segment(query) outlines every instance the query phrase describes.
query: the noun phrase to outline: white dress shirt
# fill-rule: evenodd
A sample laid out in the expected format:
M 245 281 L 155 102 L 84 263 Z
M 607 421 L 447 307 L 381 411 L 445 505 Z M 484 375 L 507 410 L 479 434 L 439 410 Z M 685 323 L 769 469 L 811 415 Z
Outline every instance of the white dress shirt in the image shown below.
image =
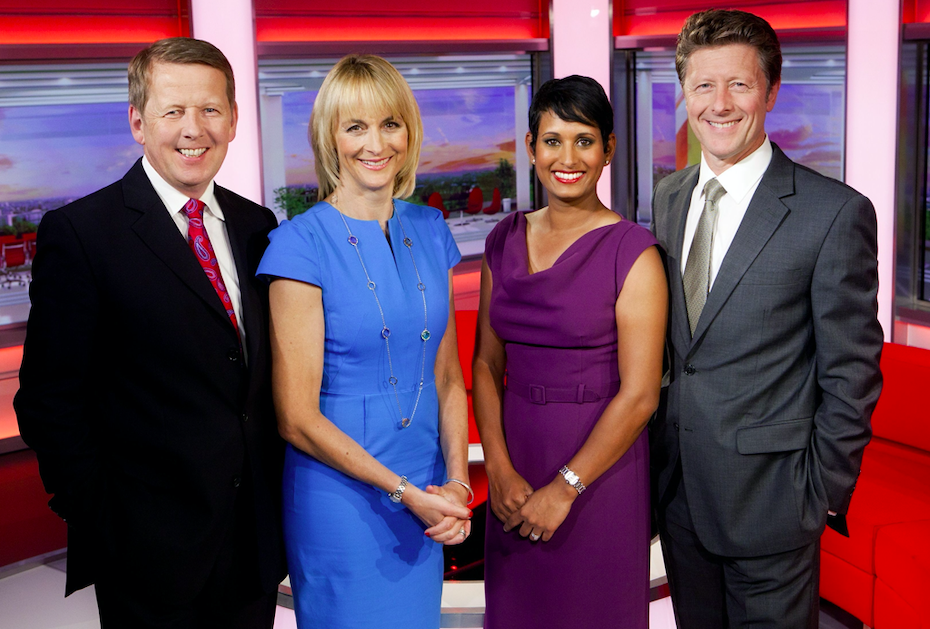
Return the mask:
M 699 180 L 693 191 L 685 227 L 680 270 L 683 276 L 694 235 L 704 206 L 704 197 L 703 190 L 706 183 L 715 177 L 727 192 L 719 199 L 712 240 L 710 279 L 708 289 L 710 290 L 726 254 L 735 236 L 751 200 L 771 160 L 773 152 L 769 138 L 766 136 L 761 146 L 748 156 L 718 176 L 709 168 L 702 153 Z
M 245 351 L 245 333 L 238 276 L 225 225 L 225 217 L 219 204 L 214 195 L 215 183 L 211 180 L 205 192 L 199 199 L 206 205 L 204 213 L 204 227 L 213 246 L 225 286 L 230 297 L 237 320 L 244 354 Z M 142 161 L 145 172 L 186 243 L 188 230 L 188 219 L 183 209 L 190 198 L 178 191 L 164 180 L 143 155 Z

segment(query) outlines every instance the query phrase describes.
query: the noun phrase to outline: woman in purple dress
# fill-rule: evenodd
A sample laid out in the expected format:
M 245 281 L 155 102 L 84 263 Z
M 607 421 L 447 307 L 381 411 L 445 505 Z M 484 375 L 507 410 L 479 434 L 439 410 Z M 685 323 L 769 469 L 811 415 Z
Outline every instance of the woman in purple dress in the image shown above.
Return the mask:
M 478 330 L 473 370 L 475 413 L 484 448 L 489 485 L 489 506 L 486 539 L 486 629 L 601 627 L 647 628 L 649 587 L 648 558 L 650 532 L 648 450 L 645 426 L 658 405 L 667 310 L 666 278 L 654 237 L 647 231 L 610 210 L 597 197 L 595 184 L 614 154 L 613 111 L 601 86 L 590 78 L 573 76 L 545 83 L 532 101 L 526 145 L 539 179 L 548 192 L 549 206 L 533 212 L 515 213 L 500 222 L 487 238 L 482 275 Z

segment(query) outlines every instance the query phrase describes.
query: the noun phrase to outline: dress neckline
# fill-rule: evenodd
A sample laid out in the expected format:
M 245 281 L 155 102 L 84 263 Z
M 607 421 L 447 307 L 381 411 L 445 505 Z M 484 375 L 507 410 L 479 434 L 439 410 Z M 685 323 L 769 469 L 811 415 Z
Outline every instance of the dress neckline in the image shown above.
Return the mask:
M 521 244 L 525 271 L 527 276 L 532 276 L 544 273 L 554 268 L 562 262 L 576 246 L 581 241 L 591 234 L 603 230 L 625 223 L 627 221 L 621 217 L 619 221 L 591 229 L 578 237 L 563 251 L 551 266 L 534 272 L 530 272 L 527 237 L 527 228 L 528 222 L 525 215 L 531 212 L 521 212 L 518 221 L 518 228 L 521 236 L 519 239 Z
M 320 201 L 319 203 L 326 205 L 338 214 L 340 214 L 349 220 L 362 224 L 379 224 L 379 219 L 360 219 L 341 212 L 338 208 L 327 201 Z M 391 217 L 386 221 L 390 223 L 395 221 L 399 210 L 398 209 L 396 203 L 400 199 L 395 199 L 394 210 Z

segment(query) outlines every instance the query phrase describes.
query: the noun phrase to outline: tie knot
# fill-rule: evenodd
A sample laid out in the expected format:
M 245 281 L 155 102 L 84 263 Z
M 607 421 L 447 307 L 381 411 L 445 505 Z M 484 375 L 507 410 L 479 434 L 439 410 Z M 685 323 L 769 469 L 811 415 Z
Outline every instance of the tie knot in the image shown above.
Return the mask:
M 726 190 L 715 177 L 706 183 L 704 188 L 705 202 L 709 202 L 716 205 L 720 198 L 726 194 Z
M 200 199 L 189 199 L 183 208 L 183 210 L 188 217 L 189 218 L 195 217 L 202 218 L 203 212 L 205 205 Z

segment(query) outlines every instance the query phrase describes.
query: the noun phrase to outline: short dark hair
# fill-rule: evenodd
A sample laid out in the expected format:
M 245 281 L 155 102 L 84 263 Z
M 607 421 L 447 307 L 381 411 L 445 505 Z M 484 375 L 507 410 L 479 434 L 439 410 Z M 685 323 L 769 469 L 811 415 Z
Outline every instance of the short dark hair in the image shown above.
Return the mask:
M 745 44 L 754 48 L 758 54 L 760 66 L 767 79 L 767 91 L 780 81 L 781 76 L 782 58 L 779 41 L 774 30 L 766 20 L 750 13 L 738 10 L 711 9 L 693 14 L 687 18 L 678 37 L 676 56 L 676 68 L 680 83 L 684 83 L 689 58 L 697 49 L 735 44 Z
M 565 121 L 582 123 L 599 129 L 606 153 L 609 138 L 613 130 L 614 119 L 612 107 L 602 86 L 592 78 L 577 75 L 573 75 L 560 79 L 553 79 L 544 83 L 534 96 L 529 112 L 529 125 L 531 136 L 531 145 L 535 148 L 542 113 L 551 112 Z
M 195 64 L 205 65 L 220 70 L 226 78 L 226 95 L 231 107 L 235 102 L 235 82 L 232 68 L 226 57 L 216 46 L 205 41 L 184 37 L 174 37 L 157 41 L 137 54 L 131 61 L 128 68 L 129 88 L 129 102 L 138 111 L 143 112 L 148 98 L 148 90 L 151 79 L 152 66 L 156 63 Z

